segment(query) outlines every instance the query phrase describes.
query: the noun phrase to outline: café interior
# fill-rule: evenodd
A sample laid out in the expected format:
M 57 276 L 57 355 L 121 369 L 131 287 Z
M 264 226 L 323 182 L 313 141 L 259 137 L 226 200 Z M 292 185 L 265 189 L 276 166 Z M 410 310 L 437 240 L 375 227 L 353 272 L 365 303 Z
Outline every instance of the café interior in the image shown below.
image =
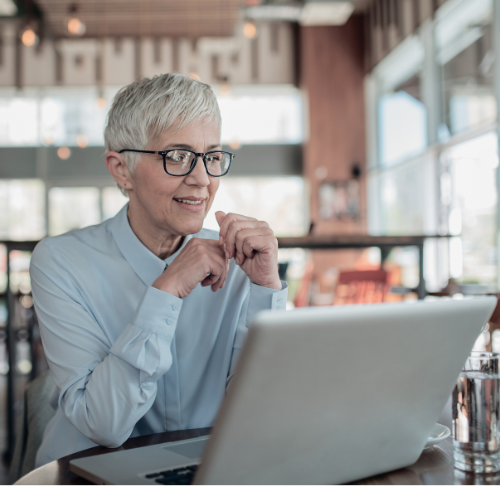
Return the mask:
M 235 212 L 267 221 L 278 239 L 280 276 L 289 284 L 287 309 L 371 302 L 400 302 L 494 293 L 500 289 L 498 222 L 498 103 L 500 99 L 500 35 L 500 5 L 492 0 L 299 0 L 0 0 L 0 443 L 2 453 L 0 484 L 7 484 L 26 385 L 48 370 L 31 293 L 29 270 L 31 252 L 39 240 L 110 219 L 127 203 L 104 165 L 103 127 L 115 93 L 130 82 L 162 73 L 179 73 L 212 86 L 222 112 L 222 147 L 236 155 L 229 175 L 223 179 L 205 223 L 206 228 L 218 230 L 215 211 Z M 500 351 L 500 339 L 492 322 L 476 341 L 484 348 Z

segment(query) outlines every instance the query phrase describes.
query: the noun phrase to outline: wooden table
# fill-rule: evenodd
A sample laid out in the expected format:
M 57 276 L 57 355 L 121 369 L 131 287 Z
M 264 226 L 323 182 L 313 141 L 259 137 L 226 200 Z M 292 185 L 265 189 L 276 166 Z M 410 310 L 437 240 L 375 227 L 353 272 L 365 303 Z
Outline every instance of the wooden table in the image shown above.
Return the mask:
M 283 237 L 277 238 L 279 248 L 300 248 L 320 250 L 349 249 L 358 249 L 374 247 L 378 247 L 381 252 L 381 265 L 382 265 L 392 249 L 396 247 L 404 247 L 413 246 L 417 248 L 419 253 L 419 283 L 416 290 L 419 299 L 423 299 L 426 294 L 424 275 L 423 254 L 424 243 L 427 238 L 450 238 L 450 235 L 431 235 L 397 236 L 375 236 L 359 234 L 352 235 L 313 235 L 302 237 Z
M 456 470 L 453 466 L 453 446 L 451 436 L 443 442 L 424 452 L 416 463 L 409 467 L 356 482 L 353 484 L 368 485 L 442 485 L 465 484 L 500 484 L 500 473 L 493 475 L 474 475 Z M 91 483 L 69 471 L 69 461 L 73 459 L 143 446 L 157 444 L 202 436 L 209 434 L 210 428 L 202 429 L 168 432 L 129 439 L 123 446 L 117 449 L 109 449 L 102 447 L 97 447 L 68 456 L 52 462 L 28 474 L 19 480 L 16 484 L 23 485 L 87 485 Z M 451 426 L 451 401 L 448 402 L 438 422 L 449 427 Z

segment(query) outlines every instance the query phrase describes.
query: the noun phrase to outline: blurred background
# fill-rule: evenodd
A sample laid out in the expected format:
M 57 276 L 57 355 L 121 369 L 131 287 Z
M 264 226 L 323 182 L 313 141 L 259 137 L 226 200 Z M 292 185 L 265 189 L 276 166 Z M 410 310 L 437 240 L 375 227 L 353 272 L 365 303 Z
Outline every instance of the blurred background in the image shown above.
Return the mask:
M 237 155 L 229 176 L 223 179 L 205 227 L 218 229 L 213 213 L 218 210 L 238 212 L 268 221 L 280 241 L 280 272 L 290 285 L 288 308 L 356 302 L 397 301 L 444 295 L 492 293 L 499 291 L 498 252 L 498 106 L 500 91 L 500 71 L 495 56 L 500 53 L 500 6 L 492 0 L 265 0 L 0 0 L 0 440 L 5 466 L 13 453 L 16 414 L 20 411 L 25 383 L 47 369 L 32 302 L 28 268 L 32 249 L 40 239 L 103 221 L 115 215 L 128 200 L 119 192 L 104 165 L 103 126 L 114 95 L 123 86 L 141 78 L 169 72 L 181 73 L 211 85 L 219 101 L 223 120 L 222 144 Z M 495 348 L 493 336 L 484 335 L 483 343 Z M 0 467 L 0 484 L 6 478 Z

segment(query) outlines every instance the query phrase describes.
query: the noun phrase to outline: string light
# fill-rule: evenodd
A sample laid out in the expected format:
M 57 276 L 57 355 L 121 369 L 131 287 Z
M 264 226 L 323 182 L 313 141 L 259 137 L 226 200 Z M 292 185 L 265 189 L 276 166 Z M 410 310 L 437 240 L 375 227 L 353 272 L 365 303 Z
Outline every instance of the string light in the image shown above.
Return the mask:
M 28 28 L 22 33 L 21 38 L 22 43 L 27 47 L 30 47 L 36 44 L 38 40 L 38 38 L 35 32 L 30 28 Z
M 88 139 L 86 135 L 84 134 L 79 134 L 76 140 L 78 147 L 83 148 L 87 147 L 88 143 Z
M 197 81 L 200 81 L 200 78 L 198 74 L 194 72 L 193 72 L 188 75 L 189 77 L 189 78 L 193 79 Z
M 58 148 L 57 153 L 58 157 L 62 160 L 66 160 L 71 156 L 71 152 L 69 148 L 65 146 Z
M 97 106 L 101 108 L 105 108 L 106 104 L 106 101 L 104 97 L 100 96 L 99 98 L 98 96 L 96 103 L 97 101 Z
M 85 25 L 81 20 L 76 17 L 72 17 L 74 18 L 69 19 L 67 26 L 68 32 L 72 35 L 77 36 L 81 36 L 85 33 L 86 29 Z
M 255 38 L 257 34 L 257 29 L 255 24 L 251 22 L 246 22 L 244 25 L 243 29 L 243 33 L 246 38 L 251 39 Z
M 220 92 L 221 96 L 229 96 L 231 93 L 231 88 L 229 84 L 222 84 L 220 87 Z

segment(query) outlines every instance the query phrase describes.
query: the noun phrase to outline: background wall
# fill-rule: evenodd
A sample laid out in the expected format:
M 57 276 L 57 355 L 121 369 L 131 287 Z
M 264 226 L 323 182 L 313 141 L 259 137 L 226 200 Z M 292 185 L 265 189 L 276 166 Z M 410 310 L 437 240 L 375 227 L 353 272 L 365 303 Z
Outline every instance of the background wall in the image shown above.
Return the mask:
M 363 17 L 353 15 L 345 26 L 303 27 L 300 31 L 300 84 L 306 95 L 309 117 L 309 134 L 304 146 L 304 174 L 310 185 L 310 218 L 314 225 L 313 234 L 357 234 L 366 232 L 366 200 L 365 187 L 366 143 L 364 80 L 365 74 Z M 356 220 L 321 220 L 319 212 L 318 188 L 322 182 L 345 181 L 352 179 L 354 166 L 360 167 L 360 218 Z M 341 251 L 329 252 L 314 252 L 315 274 L 320 275 L 326 267 L 352 267 L 360 251 Z

